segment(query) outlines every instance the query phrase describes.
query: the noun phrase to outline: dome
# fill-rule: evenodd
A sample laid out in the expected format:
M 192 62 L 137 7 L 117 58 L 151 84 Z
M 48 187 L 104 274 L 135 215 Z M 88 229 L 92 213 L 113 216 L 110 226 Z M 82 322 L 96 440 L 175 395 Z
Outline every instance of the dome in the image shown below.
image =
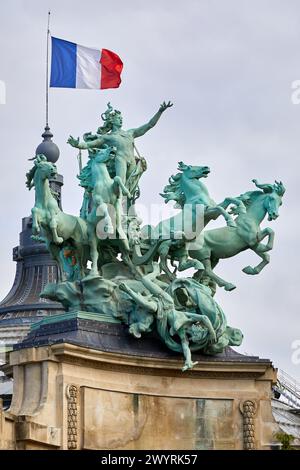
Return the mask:
M 36 155 L 41 154 L 45 155 L 48 161 L 54 163 L 56 163 L 59 157 L 60 153 L 60 151 L 58 147 L 52 140 L 53 135 L 48 125 L 45 127 L 45 131 L 42 135 L 43 139 L 44 139 L 42 143 L 40 143 L 36 149 Z

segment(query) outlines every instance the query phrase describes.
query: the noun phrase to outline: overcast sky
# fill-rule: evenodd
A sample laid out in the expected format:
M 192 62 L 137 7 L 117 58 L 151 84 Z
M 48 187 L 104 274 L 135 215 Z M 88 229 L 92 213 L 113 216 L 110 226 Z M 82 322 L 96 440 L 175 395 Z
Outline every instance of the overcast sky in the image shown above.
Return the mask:
M 141 181 L 141 203 L 161 203 L 159 194 L 170 175 L 176 171 L 177 161 L 211 166 L 211 173 L 207 182 L 211 195 L 217 201 L 253 189 L 252 178 L 271 183 L 281 178 L 287 189 L 278 221 L 266 223 L 276 231 L 275 247 L 271 254 L 271 262 L 259 276 L 252 277 L 240 272 L 243 267 L 257 261 L 257 256 L 247 251 L 233 259 L 221 261 L 216 272 L 238 286 L 232 293 L 219 290 L 216 298 L 225 311 L 230 325 L 241 328 L 245 335 L 244 344 L 237 350 L 272 359 L 274 365 L 300 379 L 300 366 L 291 361 L 293 340 L 300 340 L 299 281 L 299 204 L 300 106 L 291 103 L 291 83 L 300 78 L 300 3 L 296 0 L 186 0 L 121 1 L 107 2 L 96 0 L 11 0 L 0 5 L 0 80 L 5 81 L 7 89 L 6 105 L 0 105 L 1 169 L 0 201 L 1 219 L 1 240 L 0 249 L 1 269 L 0 298 L 4 297 L 13 283 L 15 268 L 11 253 L 18 240 L 22 217 L 29 215 L 35 196 L 25 188 L 25 174 L 31 165 L 27 159 L 33 156 L 43 130 L 45 109 L 44 102 L 47 9 L 52 8 L 51 32 L 55 36 L 87 46 L 110 49 L 119 54 L 124 63 L 123 81 L 120 89 L 103 91 L 91 90 L 51 89 L 50 94 L 50 125 L 61 151 L 58 169 L 64 176 L 63 205 L 66 212 L 77 214 L 81 203 L 82 193 L 76 180 L 77 169 L 76 151 L 66 144 L 69 134 L 78 136 L 99 126 L 101 114 L 109 101 L 124 114 L 124 128 L 136 127 L 146 122 L 156 111 L 163 100 L 172 100 L 175 106 L 165 113 L 156 128 L 137 141 L 139 152 L 147 158 L 149 168 Z

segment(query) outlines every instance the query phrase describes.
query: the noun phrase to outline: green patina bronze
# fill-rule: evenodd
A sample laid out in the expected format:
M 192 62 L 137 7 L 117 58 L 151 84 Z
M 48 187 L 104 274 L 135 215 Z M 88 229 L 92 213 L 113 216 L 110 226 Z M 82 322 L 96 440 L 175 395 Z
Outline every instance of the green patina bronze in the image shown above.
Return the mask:
M 228 326 L 225 314 L 214 298 L 217 285 L 229 291 L 235 288 L 234 284 L 224 280 L 213 271 L 219 261 L 251 248 L 262 260 L 256 267 L 248 266 L 242 270 L 247 274 L 258 274 L 269 261 L 268 251 L 273 249 L 274 231 L 268 227 L 261 230 L 260 225 L 267 215 L 270 221 L 276 219 L 285 189 L 282 183 L 260 184 L 255 179 L 256 190 L 247 192 L 237 197 L 227 197 L 218 204 L 212 199 L 202 179 L 208 176 L 210 169 L 206 166 L 194 166 L 179 162 L 178 173 L 169 178 L 169 182 L 161 194 L 166 203 L 174 201 L 179 210 L 178 214 L 162 221 L 156 227 L 144 226 L 135 211 L 135 202 L 140 195 L 139 181 L 147 166 L 145 159 L 137 152 L 134 141 L 155 126 L 163 112 L 173 105 L 169 102 L 161 105 L 158 111 L 148 123 L 140 127 L 126 131 L 122 130 L 122 115 L 109 104 L 102 116 L 104 123 L 95 133 L 85 132 L 82 142 L 70 136 L 68 142 L 74 147 L 88 150 L 88 161 L 78 176 L 84 195 L 79 217 L 66 214 L 61 210 L 49 183 L 57 173 L 56 166 L 41 155 L 34 157 L 34 166 L 27 174 L 27 188 L 35 188 L 35 204 L 32 210 L 33 236 L 36 240 L 45 241 L 62 274 L 62 282 L 47 285 L 40 296 L 62 303 L 66 311 L 65 318 L 85 318 L 128 325 L 129 333 L 142 342 L 144 335 L 155 331 L 169 349 L 183 354 L 185 359 L 183 371 L 193 367 L 191 352 L 197 351 L 207 354 L 219 354 L 228 346 L 237 346 L 241 344 L 243 336 L 240 330 Z M 226 221 L 224 227 L 206 231 L 205 226 L 220 216 Z M 193 277 L 177 277 L 177 272 L 193 269 Z

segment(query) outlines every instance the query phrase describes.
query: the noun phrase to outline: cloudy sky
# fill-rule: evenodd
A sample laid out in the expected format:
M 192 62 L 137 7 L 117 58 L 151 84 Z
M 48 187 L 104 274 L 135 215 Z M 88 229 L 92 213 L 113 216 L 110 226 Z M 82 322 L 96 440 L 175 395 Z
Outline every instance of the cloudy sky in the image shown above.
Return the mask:
M 44 126 L 45 48 L 47 11 L 50 6 L 52 13 L 51 31 L 53 35 L 87 46 L 110 49 L 118 53 L 124 62 L 123 82 L 119 89 L 102 91 L 90 90 L 54 89 L 50 90 L 50 124 L 61 151 L 58 167 L 65 179 L 63 202 L 65 212 L 77 214 L 81 203 L 82 193 L 76 180 L 77 169 L 76 151 L 66 144 L 69 133 L 76 136 L 97 128 L 108 101 L 123 112 L 124 128 L 139 126 L 150 118 L 163 100 L 172 100 L 175 106 L 165 113 L 156 128 L 136 142 L 140 153 L 146 157 L 149 167 L 141 182 L 141 203 L 161 203 L 160 192 L 171 174 L 175 172 L 177 161 L 211 166 L 211 174 L 207 181 L 211 195 L 216 201 L 252 189 L 252 177 L 270 183 L 280 178 L 287 188 L 279 220 L 268 224 L 276 231 L 276 238 L 270 264 L 258 277 L 250 277 L 240 271 L 244 266 L 257 261 L 256 255 L 247 251 L 233 259 L 222 261 L 216 270 L 221 276 L 237 284 L 238 288 L 230 293 L 218 290 L 217 299 L 225 311 L 230 324 L 242 329 L 246 338 L 239 350 L 271 359 L 276 366 L 300 379 L 300 365 L 292 362 L 293 342 L 300 340 L 299 281 L 299 207 L 300 105 L 291 104 L 292 82 L 300 78 L 300 5 L 298 0 L 224 0 L 154 0 L 150 2 L 133 0 L 111 2 L 68 0 L 11 0 L 0 5 L 0 80 L 5 81 L 7 90 L 6 105 L 0 105 L 1 173 L 0 197 L 1 229 L 0 257 L 1 261 L 0 298 L 4 296 L 12 285 L 15 267 L 11 257 L 12 247 L 17 245 L 22 217 L 30 213 L 34 195 L 25 189 L 25 174 L 30 165 L 27 159 L 33 156 Z

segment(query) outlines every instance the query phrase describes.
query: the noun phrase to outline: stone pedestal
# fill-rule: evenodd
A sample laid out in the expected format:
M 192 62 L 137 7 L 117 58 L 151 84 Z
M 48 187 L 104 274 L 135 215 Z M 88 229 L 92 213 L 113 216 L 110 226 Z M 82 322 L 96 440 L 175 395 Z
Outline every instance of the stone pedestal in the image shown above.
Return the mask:
M 141 341 L 129 336 L 125 326 L 94 321 L 91 313 L 88 319 L 77 314 L 58 323 L 40 325 L 15 351 L 11 352 L 6 372 L 14 377 L 14 392 L 9 417 L 14 420 L 15 444 L 18 449 L 210 449 L 241 449 L 246 448 L 269 449 L 273 441 L 273 433 L 278 429 L 271 412 L 271 386 L 277 376 L 269 360 L 240 355 L 229 348 L 224 354 L 215 357 L 193 356 L 199 363 L 193 370 L 182 373 L 183 359 L 164 348 L 157 338 L 150 336 Z

